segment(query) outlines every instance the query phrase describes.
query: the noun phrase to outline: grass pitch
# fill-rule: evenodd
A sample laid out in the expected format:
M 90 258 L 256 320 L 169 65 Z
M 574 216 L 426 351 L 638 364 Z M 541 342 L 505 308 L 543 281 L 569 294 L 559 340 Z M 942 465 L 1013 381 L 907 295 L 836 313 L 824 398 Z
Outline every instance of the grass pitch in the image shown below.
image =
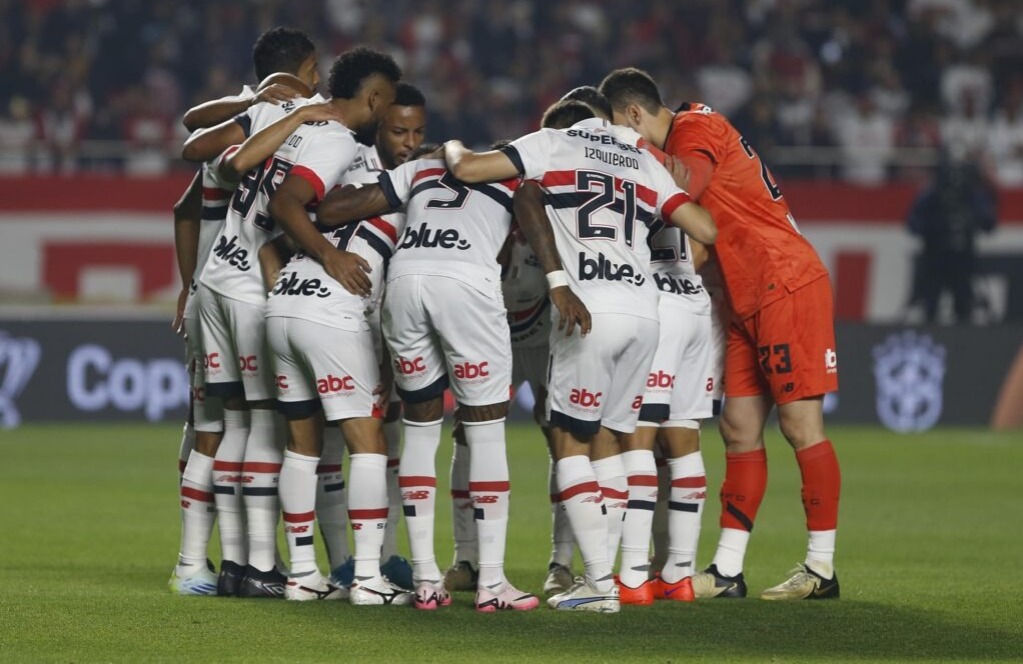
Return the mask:
M 201 661 L 515 662 L 552 661 L 620 662 L 1019 661 L 1023 658 L 1023 499 L 1023 435 L 960 429 L 903 437 L 870 428 L 830 428 L 842 465 L 844 479 L 837 560 L 844 598 L 836 602 L 768 603 L 754 598 L 624 608 L 619 616 L 562 614 L 544 607 L 527 614 L 478 615 L 471 609 L 471 594 L 457 594 L 453 606 L 430 614 L 400 607 L 353 607 L 346 603 L 304 603 L 171 596 L 165 586 L 177 552 L 179 520 L 176 496 L 178 428 L 172 426 L 82 425 L 78 426 L 30 426 L 0 435 L 0 662 Z M 507 574 L 518 587 L 540 592 L 548 553 L 547 460 L 538 432 L 521 425 L 508 430 L 513 490 Z M 747 557 L 746 575 L 752 595 L 778 582 L 805 551 L 798 468 L 785 443 L 776 433 L 769 438 L 770 483 Z M 705 435 L 705 454 L 711 491 L 721 483 L 723 464 L 719 436 L 712 430 Z M 705 516 L 699 565 L 708 564 L 716 542 L 719 503 L 711 498 Z M 451 554 L 447 500 L 438 500 L 438 560 L 444 566 Z M 438 456 L 441 496 L 446 496 L 447 443 Z

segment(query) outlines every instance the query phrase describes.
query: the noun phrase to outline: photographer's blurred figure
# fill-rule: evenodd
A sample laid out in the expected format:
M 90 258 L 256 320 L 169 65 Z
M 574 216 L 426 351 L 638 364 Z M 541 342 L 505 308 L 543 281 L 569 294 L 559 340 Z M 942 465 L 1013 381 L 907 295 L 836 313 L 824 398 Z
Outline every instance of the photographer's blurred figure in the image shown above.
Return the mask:
M 973 277 L 976 265 L 975 239 L 978 233 L 992 231 L 996 222 L 996 201 L 993 189 L 989 186 L 979 168 L 972 162 L 945 156 L 937 167 L 933 183 L 915 200 L 908 217 L 909 231 L 923 239 L 923 249 L 916 263 L 912 303 L 922 300 L 926 323 L 936 322 L 941 294 L 946 288 L 952 292 L 956 322 L 970 322 L 974 305 Z

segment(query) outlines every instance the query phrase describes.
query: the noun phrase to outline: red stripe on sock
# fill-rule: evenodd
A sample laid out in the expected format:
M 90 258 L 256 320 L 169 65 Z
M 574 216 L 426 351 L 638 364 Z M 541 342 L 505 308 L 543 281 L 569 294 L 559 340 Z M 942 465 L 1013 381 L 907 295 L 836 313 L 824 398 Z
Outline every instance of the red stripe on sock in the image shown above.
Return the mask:
M 510 491 L 510 482 L 505 481 L 469 482 L 469 492 L 506 492 Z
M 337 473 L 342 471 L 342 464 L 332 464 L 330 465 L 318 465 L 316 469 L 316 474 L 324 474 Z
M 282 464 L 265 462 L 246 462 L 242 464 L 242 472 L 263 473 L 279 473 L 282 466 Z
M 828 439 L 795 452 L 802 476 L 802 499 L 806 516 L 807 529 L 815 531 L 836 529 L 841 482 L 840 468 L 832 444 Z
M 213 467 L 213 471 L 218 471 L 241 472 L 243 469 L 243 464 L 239 462 L 215 461 Z
M 567 488 L 561 491 L 561 500 L 565 501 L 577 495 L 584 493 L 591 493 L 600 494 L 600 487 L 594 480 L 577 484 Z
M 706 476 L 695 476 L 693 477 L 684 477 L 671 480 L 671 487 L 676 488 L 706 488 Z
M 399 476 L 399 487 L 419 487 L 423 486 L 432 487 L 436 487 L 436 477 L 424 476 Z
M 461 498 L 465 499 L 470 498 L 470 492 L 466 490 L 456 490 L 452 489 L 450 493 L 452 498 Z
M 388 508 L 380 508 L 378 509 L 349 509 L 348 512 L 349 519 L 353 521 L 358 520 L 388 519 Z
M 191 498 L 195 500 L 206 502 L 214 502 L 214 494 L 211 492 L 206 492 L 192 487 L 182 486 L 180 490 L 181 496 Z
M 606 487 L 601 486 L 600 488 L 601 492 L 605 498 L 620 499 L 628 499 L 628 492 Z
M 642 475 L 638 474 L 628 476 L 628 486 L 658 486 L 657 475 Z
M 309 511 L 304 513 L 291 513 L 283 512 L 283 520 L 288 523 L 299 523 L 313 521 L 315 518 L 315 511 Z

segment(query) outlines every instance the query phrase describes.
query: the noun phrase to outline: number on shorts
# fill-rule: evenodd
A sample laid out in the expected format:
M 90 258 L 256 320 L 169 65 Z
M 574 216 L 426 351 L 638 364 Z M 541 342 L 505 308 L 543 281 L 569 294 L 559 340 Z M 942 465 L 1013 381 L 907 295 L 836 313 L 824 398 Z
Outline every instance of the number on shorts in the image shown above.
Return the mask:
M 772 346 L 768 345 L 759 347 L 758 351 L 761 367 L 765 374 L 769 375 L 773 373 L 782 374 L 792 372 L 791 356 L 790 358 L 789 344 L 776 344 Z M 777 361 L 772 366 L 772 356 Z

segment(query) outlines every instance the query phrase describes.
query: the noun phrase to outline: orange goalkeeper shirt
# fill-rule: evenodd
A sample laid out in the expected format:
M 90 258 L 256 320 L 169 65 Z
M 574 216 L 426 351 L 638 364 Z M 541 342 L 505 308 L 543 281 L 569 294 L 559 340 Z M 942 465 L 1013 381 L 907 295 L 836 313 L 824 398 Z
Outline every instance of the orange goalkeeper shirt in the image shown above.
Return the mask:
M 813 281 L 827 275 L 827 271 L 811 244 L 800 234 L 785 199 L 766 166 L 749 144 L 725 118 L 704 105 L 686 103 L 676 113 L 665 143 L 665 153 L 688 160 L 702 159 L 709 161 L 713 169 L 709 183 L 697 201 L 710 212 L 718 228 L 718 237 L 713 249 L 720 267 L 732 308 L 740 319 L 748 318 L 764 306 Z

